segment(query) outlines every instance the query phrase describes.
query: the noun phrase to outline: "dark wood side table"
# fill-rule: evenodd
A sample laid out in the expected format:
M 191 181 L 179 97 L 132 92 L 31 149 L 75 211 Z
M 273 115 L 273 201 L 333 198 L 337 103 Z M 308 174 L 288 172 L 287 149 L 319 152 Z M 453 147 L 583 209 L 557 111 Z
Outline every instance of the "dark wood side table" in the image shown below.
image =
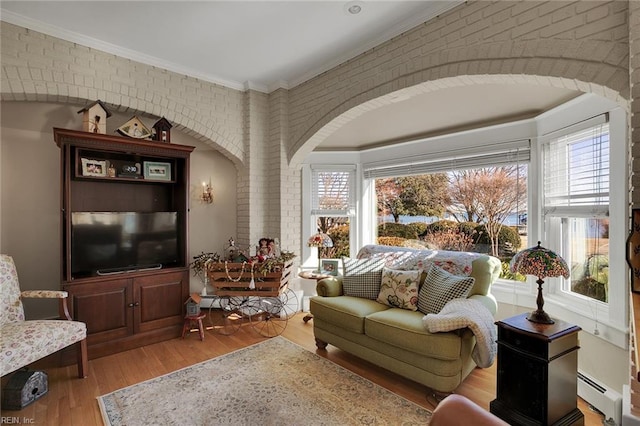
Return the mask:
M 490 403 L 490 411 L 510 424 L 524 425 L 584 425 L 584 416 L 577 406 L 577 359 L 579 346 L 578 333 L 582 328 L 557 319 L 554 324 L 537 324 L 526 319 L 527 313 L 496 322 L 498 330 L 497 381 L 497 398 Z
M 319 273 L 314 271 L 303 271 L 298 274 L 300 278 L 307 279 L 311 279 L 316 280 L 316 282 L 321 280 L 327 278 L 331 277 L 331 275 Z M 304 323 L 306 323 L 312 319 L 313 319 L 313 315 L 311 313 L 307 313 L 303 318 Z

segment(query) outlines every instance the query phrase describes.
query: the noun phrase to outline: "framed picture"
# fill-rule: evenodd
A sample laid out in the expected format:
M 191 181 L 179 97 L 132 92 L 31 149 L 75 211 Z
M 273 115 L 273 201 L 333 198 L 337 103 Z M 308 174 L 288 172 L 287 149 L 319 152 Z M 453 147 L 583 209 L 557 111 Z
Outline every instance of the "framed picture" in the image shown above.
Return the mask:
M 629 236 L 627 240 L 627 261 L 629 265 L 631 273 L 631 289 L 633 292 L 640 293 L 640 209 L 632 209 L 631 228 Z
M 171 181 L 171 164 L 162 162 L 148 162 L 144 161 L 144 178 L 152 180 L 162 180 Z
M 104 160 L 96 160 L 84 158 L 81 158 L 82 168 L 82 176 L 88 176 L 103 177 L 107 176 L 107 162 Z
M 335 276 L 339 275 L 338 274 L 339 264 L 339 260 L 333 259 L 322 259 L 321 262 L 321 269 L 320 273 Z

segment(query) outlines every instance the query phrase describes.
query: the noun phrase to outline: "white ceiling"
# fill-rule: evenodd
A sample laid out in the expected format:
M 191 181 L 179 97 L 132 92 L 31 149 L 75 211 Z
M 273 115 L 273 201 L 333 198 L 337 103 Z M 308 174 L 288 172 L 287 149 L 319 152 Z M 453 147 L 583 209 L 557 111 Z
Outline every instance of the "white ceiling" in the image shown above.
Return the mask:
M 130 59 L 240 90 L 250 88 L 268 93 L 280 87 L 291 88 L 363 52 L 460 4 L 462 0 L 426 1 L 203 1 L 1 1 L 0 18 L 4 21 Z M 322 143 L 318 149 L 347 149 L 489 124 L 494 124 L 537 115 L 580 94 L 557 88 L 535 86 L 491 84 L 443 89 L 408 99 L 364 114 L 337 131 Z M 346 9 L 355 2 L 363 8 L 360 14 L 352 15 Z

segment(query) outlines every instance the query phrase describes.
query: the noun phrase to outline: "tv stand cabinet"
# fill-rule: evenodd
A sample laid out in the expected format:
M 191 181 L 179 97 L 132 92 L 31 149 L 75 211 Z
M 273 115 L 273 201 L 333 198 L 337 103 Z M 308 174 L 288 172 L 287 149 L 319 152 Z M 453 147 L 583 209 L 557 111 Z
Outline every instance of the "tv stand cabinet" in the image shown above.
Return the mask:
M 193 147 L 117 136 L 54 128 L 54 137 L 61 153 L 61 255 L 62 289 L 69 293 L 69 309 L 73 319 L 87 323 L 88 354 L 90 359 L 181 336 L 184 317 L 184 303 L 189 293 L 188 228 L 189 182 L 189 160 Z M 177 262 L 152 269 L 139 269 L 104 275 L 73 272 L 72 212 L 177 212 Z M 148 165 L 159 165 L 161 169 L 151 169 Z

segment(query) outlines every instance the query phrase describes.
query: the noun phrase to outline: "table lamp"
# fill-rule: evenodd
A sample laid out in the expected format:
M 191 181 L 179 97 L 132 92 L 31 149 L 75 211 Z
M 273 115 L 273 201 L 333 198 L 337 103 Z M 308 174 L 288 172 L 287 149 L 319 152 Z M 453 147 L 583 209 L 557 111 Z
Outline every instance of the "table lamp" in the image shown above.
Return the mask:
M 554 252 L 541 246 L 540 240 L 537 246 L 526 249 L 519 252 L 513 257 L 509 265 L 511 272 L 518 273 L 525 275 L 532 275 L 537 277 L 538 293 L 536 301 L 538 309 L 528 314 L 527 319 L 532 322 L 544 324 L 553 324 L 554 322 L 543 309 L 544 301 L 542 292 L 543 278 L 562 276 L 569 279 L 570 271 L 564 259 Z
M 321 271 L 321 253 L 320 249 L 325 248 L 333 247 L 333 242 L 329 235 L 325 233 L 319 232 L 311 236 L 308 241 L 308 247 L 318 247 L 318 268 L 317 270 L 319 274 Z

